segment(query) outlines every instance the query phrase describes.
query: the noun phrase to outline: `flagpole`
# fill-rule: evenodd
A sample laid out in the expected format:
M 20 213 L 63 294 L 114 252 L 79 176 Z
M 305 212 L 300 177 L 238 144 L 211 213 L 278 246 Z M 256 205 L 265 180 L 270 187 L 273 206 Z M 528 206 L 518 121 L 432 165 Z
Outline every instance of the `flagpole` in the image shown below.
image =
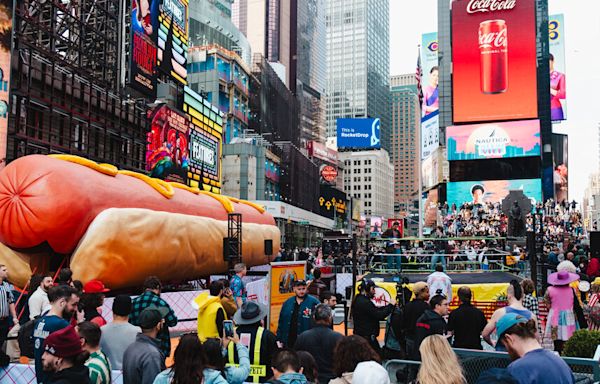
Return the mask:
M 418 164 L 418 210 L 419 208 L 418 217 L 419 222 L 418 225 L 418 236 L 419 238 L 423 237 L 423 219 L 422 214 L 423 214 L 422 191 L 422 152 L 421 154 L 422 146 L 422 141 L 421 137 L 422 133 L 421 124 L 422 126 L 422 121 L 421 117 L 422 113 L 421 109 L 422 107 L 420 98 L 419 101 L 419 128 L 417 134 L 417 150 L 418 158 L 417 156 Z M 420 72 L 419 81 L 418 87 L 422 87 L 420 83 L 422 78 L 421 62 L 420 61 L 421 46 L 419 43 L 418 48 L 418 71 Z

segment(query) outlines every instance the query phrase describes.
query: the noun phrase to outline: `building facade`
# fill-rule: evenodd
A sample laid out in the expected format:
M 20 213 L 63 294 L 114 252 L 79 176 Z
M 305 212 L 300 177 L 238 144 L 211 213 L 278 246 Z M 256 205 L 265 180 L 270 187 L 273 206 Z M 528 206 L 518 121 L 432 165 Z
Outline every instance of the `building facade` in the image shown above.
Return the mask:
M 406 215 L 412 205 L 412 201 L 418 193 L 418 185 L 420 168 L 419 155 L 420 137 L 419 133 L 420 125 L 420 110 L 418 102 L 417 86 L 414 73 L 391 77 L 391 120 L 392 124 L 390 150 L 390 157 L 394 167 L 394 210 L 396 214 Z
M 251 60 L 251 47 L 249 42 L 244 33 L 240 31 L 232 19 L 232 0 L 195 0 L 189 2 L 189 34 L 192 47 L 193 45 L 205 46 L 216 44 L 228 50 L 235 52 L 250 66 Z
M 343 171 L 344 181 L 344 192 L 354 198 L 361 200 L 363 209 L 362 215 L 366 217 L 381 217 L 388 218 L 393 217 L 394 211 L 394 167 L 387 152 L 383 150 L 360 151 L 350 152 L 339 152 L 338 156 L 344 167 Z
M 327 107 L 326 124 L 328 137 L 336 137 L 336 122 L 337 118 L 370 117 L 381 119 L 381 139 L 382 147 L 389 151 L 391 129 L 389 107 L 390 92 L 389 87 L 389 0 L 330 0 L 326 19 L 327 31 Z
M 239 136 L 247 130 L 250 112 L 249 103 L 249 88 L 251 72 L 249 66 L 235 53 L 217 45 L 195 46 L 190 48 L 188 54 L 188 84 L 196 92 L 203 93 L 211 103 L 224 113 L 226 121 L 224 143 L 229 143 L 233 139 Z

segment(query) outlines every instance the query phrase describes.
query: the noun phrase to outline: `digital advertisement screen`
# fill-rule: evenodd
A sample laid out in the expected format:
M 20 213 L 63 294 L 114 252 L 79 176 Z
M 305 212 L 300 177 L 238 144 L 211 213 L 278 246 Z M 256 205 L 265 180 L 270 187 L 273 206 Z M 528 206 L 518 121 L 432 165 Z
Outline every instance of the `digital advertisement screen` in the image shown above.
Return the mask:
M 347 209 L 347 197 L 345 193 L 333 187 L 325 185 L 320 185 L 320 192 L 318 200 L 320 209 L 319 212 L 320 215 L 331 219 L 338 218 L 345 218 Z
M 151 128 L 147 136 L 146 169 L 150 174 L 151 177 L 184 183 L 186 183 L 187 174 L 189 162 L 188 145 L 189 135 L 189 122 L 185 115 L 173 110 L 166 105 L 162 105 L 149 111 L 149 119 L 151 123 Z
M 552 134 L 552 149 L 554 164 L 554 170 L 553 177 L 555 201 L 561 203 L 564 201 L 569 201 L 568 186 L 569 186 L 568 171 L 568 136 L 560 134 Z
M 454 0 L 451 5 L 452 15 L 453 104 L 454 123 L 469 122 L 525 119 L 537 117 L 536 34 L 535 11 L 535 0 L 496 0 L 492 1 L 470 0 Z
M 466 203 L 474 204 L 493 203 L 501 202 L 512 190 L 516 191 L 520 190 L 535 203 L 542 201 L 541 179 L 516 179 L 514 180 L 491 180 L 481 181 L 449 182 L 447 185 L 447 200 L 449 205 L 455 204 L 458 207 Z
M 380 118 L 345 118 L 343 119 L 337 119 L 337 144 L 338 148 L 372 148 L 376 149 L 380 148 Z
M 188 31 L 188 0 L 162 0 L 161 12 L 159 21 L 157 62 L 160 70 L 182 84 L 187 85 L 187 54 L 189 42 Z
M 540 125 L 539 120 L 526 120 L 522 121 L 453 126 L 447 127 L 446 134 L 447 140 L 448 160 L 466 160 L 536 156 L 540 156 Z
M 552 121 L 557 121 L 566 120 L 567 107 L 566 88 L 566 66 L 565 59 L 564 16 L 563 14 L 549 16 L 549 31 L 550 67 L 551 116 Z
M 131 8 L 131 53 L 129 79 L 129 83 L 131 87 L 151 98 L 156 96 L 157 72 L 157 45 L 159 4 L 160 0 L 133 0 Z
M 439 146 L 439 111 L 434 111 L 436 112 L 431 113 L 422 119 L 421 126 L 421 158 L 425 159 L 431 155 Z
M 436 31 L 431 33 L 423 34 L 421 44 L 421 62 L 423 75 L 421 80 L 423 93 L 422 116 L 426 116 L 439 110 L 439 104 L 438 81 L 439 77 L 438 60 L 438 35 Z
M 11 46 L 12 36 L 13 14 L 13 0 L 0 0 L 0 160 L 0 169 L 4 168 L 7 150 L 6 146 L 7 142 L 8 126 L 9 99 L 11 62 Z
M 200 169 L 204 172 L 214 176 L 218 176 L 220 155 L 220 149 L 219 142 L 217 138 L 201 130 L 195 129 L 190 130 L 190 162 L 196 169 Z

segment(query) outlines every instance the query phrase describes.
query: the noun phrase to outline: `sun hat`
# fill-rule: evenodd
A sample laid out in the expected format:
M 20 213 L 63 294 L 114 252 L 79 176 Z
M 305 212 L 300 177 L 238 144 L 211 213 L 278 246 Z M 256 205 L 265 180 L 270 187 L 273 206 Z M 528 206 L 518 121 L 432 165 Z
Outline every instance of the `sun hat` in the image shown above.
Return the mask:
M 548 276 L 548 283 L 556 286 L 567 285 L 574 281 L 578 280 L 580 278 L 577 274 L 566 271 L 561 271 L 559 272 L 555 272 Z
M 105 293 L 110 291 L 110 289 L 106 288 L 102 281 L 98 280 L 91 280 L 85 284 L 83 288 L 83 293 Z
M 267 316 L 268 312 L 267 307 L 260 303 L 252 301 L 248 301 L 242 304 L 241 308 L 236 311 L 233 317 L 233 321 L 238 325 L 247 325 L 256 323 Z
M 498 336 L 498 340 L 500 340 L 504 333 L 510 328 L 515 325 L 520 323 L 524 323 L 528 321 L 524 316 L 514 313 L 507 313 L 498 320 L 496 324 L 496 332 Z

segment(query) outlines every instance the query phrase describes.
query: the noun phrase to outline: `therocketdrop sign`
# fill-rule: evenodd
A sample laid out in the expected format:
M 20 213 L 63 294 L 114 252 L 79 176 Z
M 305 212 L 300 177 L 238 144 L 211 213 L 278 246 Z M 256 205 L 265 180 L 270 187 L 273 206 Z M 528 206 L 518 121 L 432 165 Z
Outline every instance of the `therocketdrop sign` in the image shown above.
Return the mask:
M 447 138 L 448 160 L 466 160 L 539 156 L 541 152 L 540 137 L 540 127 L 539 120 L 526 120 L 522 121 L 452 126 L 447 128 L 446 134 Z
M 526 119 L 537 117 L 536 37 L 535 0 L 455 0 L 452 4 L 452 42 L 454 122 L 470 122 Z
M 338 148 L 380 148 L 380 118 L 345 118 L 343 119 L 337 119 L 337 144 Z

